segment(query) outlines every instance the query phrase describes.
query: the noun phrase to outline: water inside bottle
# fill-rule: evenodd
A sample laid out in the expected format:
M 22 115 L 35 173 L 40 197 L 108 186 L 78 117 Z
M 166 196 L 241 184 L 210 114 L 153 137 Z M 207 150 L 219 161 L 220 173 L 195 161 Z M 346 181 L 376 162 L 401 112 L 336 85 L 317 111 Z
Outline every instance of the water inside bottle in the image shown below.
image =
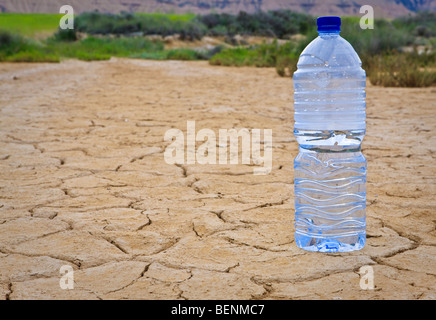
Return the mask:
M 327 151 L 321 152 L 314 150 L 300 148 L 300 152 L 294 162 L 295 188 L 295 239 L 297 246 L 309 251 L 332 252 L 344 252 L 362 249 L 365 244 L 366 234 L 365 210 L 366 206 L 366 160 L 360 151 Z

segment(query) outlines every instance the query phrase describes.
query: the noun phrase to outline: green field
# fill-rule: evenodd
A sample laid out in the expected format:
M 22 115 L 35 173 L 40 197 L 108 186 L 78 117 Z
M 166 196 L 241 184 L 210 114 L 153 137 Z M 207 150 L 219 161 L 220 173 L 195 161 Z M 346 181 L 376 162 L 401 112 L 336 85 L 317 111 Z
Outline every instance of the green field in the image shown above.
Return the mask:
M 35 38 L 43 38 L 52 35 L 58 28 L 60 19 L 64 15 L 60 14 L 20 13 L 0 13 L 0 29 L 19 34 L 23 36 Z M 138 13 L 135 15 L 160 19 L 167 19 L 174 21 L 187 22 L 192 20 L 197 16 L 194 14 L 176 14 L 154 13 Z
M 10 13 L 0 13 L 0 29 L 10 31 L 8 32 L 17 33 L 29 37 L 45 37 L 50 35 L 54 33 L 57 29 L 59 25 L 59 20 L 64 15 L 60 14 L 32 14 Z

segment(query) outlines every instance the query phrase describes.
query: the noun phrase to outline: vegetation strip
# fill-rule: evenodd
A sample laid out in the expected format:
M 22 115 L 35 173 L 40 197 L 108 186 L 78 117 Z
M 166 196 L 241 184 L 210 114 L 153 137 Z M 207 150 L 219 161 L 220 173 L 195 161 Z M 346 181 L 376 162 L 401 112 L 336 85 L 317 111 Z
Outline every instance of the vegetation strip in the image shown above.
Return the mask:
M 86 61 L 99 60 L 106 60 L 113 56 L 146 59 L 169 60 L 208 60 L 212 65 L 238 66 L 275 67 L 279 76 L 291 76 L 295 70 L 299 55 L 305 46 L 317 35 L 315 17 L 285 10 L 248 14 L 242 11 L 237 15 L 211 13 L 207 15 L 197 16 L 193 14 L 132 13 L 122 13 L 117 15 L 94 12 L 81 14 L 75 17 L 75 30 L 57 30 L 60 15 L 52 14 L 22 14 L 0 13 L 0 61 L 19 62 L 58 62 L 63 58 L 75 58 Z M 343 18 L 341 35 L 351 43 L 361 58 L 369 79 L 373 85 L 409 87 L 424 87 L 436 84 L 436 13 L 424 13 L 392 20 L 376 19 L 374 30 L 360 30 L 359 17 L 347 17 Z M 223 40 L 218 45 L 205 45 L 193 48 L 191 43 L 200 42 L 206 36 Z M 176 40 L 185 43 L 187 47 L 168 48 L 167 43 Z M 247 40 L 250 37 L 261 37 L 264 41 L 254 44 Z

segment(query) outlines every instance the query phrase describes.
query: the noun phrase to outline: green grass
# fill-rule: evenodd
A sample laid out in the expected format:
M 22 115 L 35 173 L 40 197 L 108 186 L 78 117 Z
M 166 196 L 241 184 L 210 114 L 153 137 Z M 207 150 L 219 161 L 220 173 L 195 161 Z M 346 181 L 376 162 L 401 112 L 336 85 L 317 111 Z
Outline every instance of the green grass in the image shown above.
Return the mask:
M 122 57 L 129 57 L 135 55 L 139 55 L 143 53 L 157 52 L 165 50 L 164 49 L 163 43 L 149 40 L 142 37 L 133 37 L 129 38 L 125 37 L 115 38 L 111 38 L 107 37 L 103 38 L 99 38 L 91 36 L 82 40 L 73 42 L 69 41 L 57 41 L 54 39 L 48 39 L 48 48 L 55 52 L 60 56 L 64 57 L 75 58 L 88 61 L 93 60 L 105 60 L 110 59 L 111 56 Z
M 257 53 L 249 48 L 241 47 L 236 48 L 231 48 L 225 49 L 221 52 L 213 56 L 209 61 L 211 65 L 232 66 L 252 66 L 256 65 L 254 60 L 261 60 L 261 58 L 257 58 Z
M 260 45 L 248 47 L 240 47 L 224 49 L 209 60 L 211 65 L 234 66 L 245 66 L 268 67 L 276 67 L 278 60 L 283 64 L 285 56 L 287 61 L 295 61 L 297 56 L 297 47 L 291 42 L 281 45 L 278 44 L 276 40 L 270 44 L 264 43 Z
M 45 52 L 42 50 L 29 50 L 27 51 L 22 51 L 4 58 L 4 61 L 0 56 L 0 61 L 11 62 L 60 62 L 60 57 L 54 53 L 49 53 Z
M 153 52 L 144 52 L 139 54 L 135 54 L 130 56 L 132 58 L 144 59 L 161 60 L 184 60 L 188 61 L 203 60 L 207 60 L 213 53 L 209 52 L 199 51 L 187 48 L 179 48 L 177 49 L 165 50 Z
M 0 29 L 6 30 L 13 33 L 17 33 L 26 37 L 47 36 L 55 32 L 58 29 L 60 18 L 64 15 L 60 14 L 38 14 L 34 13 L 30 14 L 14 13 L 0 13 Z

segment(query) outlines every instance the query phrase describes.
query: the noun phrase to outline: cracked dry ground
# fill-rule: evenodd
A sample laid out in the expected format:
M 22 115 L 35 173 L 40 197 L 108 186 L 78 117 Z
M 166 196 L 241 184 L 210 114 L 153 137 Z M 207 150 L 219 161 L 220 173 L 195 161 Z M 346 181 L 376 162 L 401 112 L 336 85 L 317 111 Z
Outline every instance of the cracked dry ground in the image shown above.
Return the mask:
M 367 208 L 368 236 L 366 247 L 361 251 L 345 254 L 309 253 L 296 248 L 293 235 L 293 159 L 297 154 L 297 144 L 292 134 L 293 117 L 291 80 L 278 77 L 272 69 L 211 67 L 205 62 L 147 61 L 115 59 L 105 62 L 65 61 L 59 64 L 0 64 L 0 167 L 0 299 L 363 299 L 436 299 L 436 285 L 435 144 L 432 139 L 436 128 L 436 88 L 410 89 L 367 87 L 368 127 L 362 150 L 368 159 Z M 164 132 L 172 127 L 186 131 L 186 120 L 196 120 L 196 129 L 256 128 L 273 130 L 273 167 L 270 175 L 253 175 L 253 165 L 169 165 L 164 160 Z M 60 268 L 63 264 L 74 267 L 74 290 L 60 290 Z M 374 268 L 375 290 L 361 290 L 359 268 L 368 265 Z

